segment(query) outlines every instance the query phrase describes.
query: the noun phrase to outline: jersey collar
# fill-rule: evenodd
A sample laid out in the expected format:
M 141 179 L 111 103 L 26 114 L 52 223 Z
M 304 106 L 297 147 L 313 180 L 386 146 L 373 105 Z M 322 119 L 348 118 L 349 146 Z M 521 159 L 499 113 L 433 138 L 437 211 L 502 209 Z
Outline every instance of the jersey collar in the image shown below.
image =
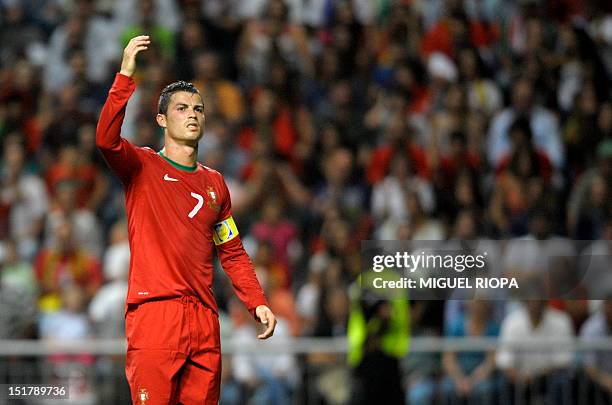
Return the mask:
M 191 167 L 189 166 L 182 165 L 172 160 L 165 156 L 163 152 L 161 150 L 157 153 L 162 157 L 170 164 L 177 169 L 184 171 L 191 172 L 197 171 L 196 170 L 198 166 L 197 165 L 197 164 Z

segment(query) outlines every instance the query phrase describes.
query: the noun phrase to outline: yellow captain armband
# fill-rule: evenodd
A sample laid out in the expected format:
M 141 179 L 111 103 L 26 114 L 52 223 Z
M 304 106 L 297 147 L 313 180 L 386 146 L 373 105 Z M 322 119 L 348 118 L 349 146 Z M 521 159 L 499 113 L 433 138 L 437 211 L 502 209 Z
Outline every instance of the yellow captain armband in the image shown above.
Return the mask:
M 239 233 L 233 217 L 230 216 L 226 219 L 214 225 L 213 226 L 213 240 L 216 245 L 220 245 L 229 241 L 235 238 Z

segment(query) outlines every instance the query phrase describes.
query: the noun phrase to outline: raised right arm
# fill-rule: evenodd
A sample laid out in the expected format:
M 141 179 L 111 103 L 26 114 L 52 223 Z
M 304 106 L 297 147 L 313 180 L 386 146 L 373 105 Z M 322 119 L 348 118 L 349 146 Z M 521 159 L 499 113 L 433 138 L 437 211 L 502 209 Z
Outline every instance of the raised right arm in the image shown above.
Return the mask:
M 102 109 L 96 132 L 96 145 L 100 150 L 107 162 L 123 183 L 127 185 L 133 177 L 140 171 L 142 163 L 139 158 L 136 148 L 120 136 L 121 128 L 125 114 L 125 109 L 128 101 L 135 89 L 135 83 L 132 77 L 135 69 L 135 60 L 137 53 L 148 48 L 149 40 L 147 36 L 140 36 L 132 39 L 125 48 L 120 72 L 116 76 L 106 101 Z

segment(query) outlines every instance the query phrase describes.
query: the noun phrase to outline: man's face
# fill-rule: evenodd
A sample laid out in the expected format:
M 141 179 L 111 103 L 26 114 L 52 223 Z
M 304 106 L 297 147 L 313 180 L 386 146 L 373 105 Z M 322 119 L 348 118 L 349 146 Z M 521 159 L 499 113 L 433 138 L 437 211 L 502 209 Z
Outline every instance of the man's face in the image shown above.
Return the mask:
M 166 114 L 157 114 L 157 120 L 158 124 L 167 130 L 167 135 L 171 138 L 182 143 L 192 144 L 198 142 L 203 134 L 205 119 L 203 102 L 201 96 L 196 93 L 190 93 L 185 91 L 181 91 L 172 94 Z
M 533 94 L 531 85 L 527 80 L 522 80 L 517 82 L 513 90 L 512 99 L 514 108 L 520 112 L 528 112 L 531 107 Z

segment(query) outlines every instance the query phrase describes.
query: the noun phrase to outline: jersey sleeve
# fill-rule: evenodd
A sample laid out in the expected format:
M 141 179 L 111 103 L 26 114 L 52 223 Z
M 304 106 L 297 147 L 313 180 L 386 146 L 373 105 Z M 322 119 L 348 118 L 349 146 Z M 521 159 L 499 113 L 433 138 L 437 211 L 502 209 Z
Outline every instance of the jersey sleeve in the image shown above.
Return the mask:
M 260 305 L 268 305 L 267 301 L 261 286 L 257 278 L 251 261 L 242 244 L 237 228 L 231 215 L 231 202 L 228 188 L 221 177 L 222 196 L 221 207 L 218 218 L 218 223 L 214 226 L 213 233 L 213 237 L 219 259 L 224 270 L 231 280 L 235 292 L 238 297 L 244 304 L 252 315 L 255 316 L 255 309 Z
M 120 136 L 121 127 L 124 119 L 126 106 L 130 97 L 135 89 L 135 81 L 130 77 L 117 73 L 107 99 L 102 109 L 98 123 L 96 133 L 96 145 L 103 155 L 107 163 L 125 185 L 129 184 L 132 178 L 140 171 L 142 164 L 136 148 L 126 140 Z

